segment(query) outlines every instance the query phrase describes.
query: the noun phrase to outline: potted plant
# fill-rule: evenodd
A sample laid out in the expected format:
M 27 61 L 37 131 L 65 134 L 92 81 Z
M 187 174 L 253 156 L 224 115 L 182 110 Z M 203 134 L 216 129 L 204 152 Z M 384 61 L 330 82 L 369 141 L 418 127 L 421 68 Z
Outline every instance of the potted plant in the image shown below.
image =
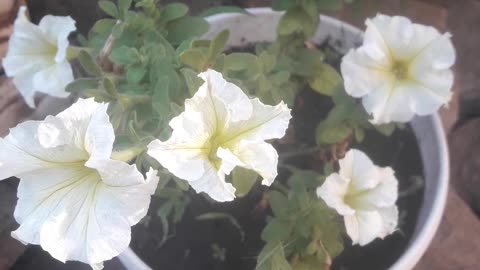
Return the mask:
M 87 37 L 79 37 L 80 46 L 70 46 L 66 37 L 76 28 L 71 18 L 46 16 L 38 26 L 29 22 L 20 10 L 4 65 L 29 105 L 34 106 L 33 89 L 61 98 L 75 91 L 80 99 L 63 112 L 40 121 L 27 121 L 14 128 L 0 143 L 0 179 L 13 175 L 21 178 L 15 215 L 20 227 L 11 234 L 22 242 L 40 245 L 59 261 L 78 260 L 100 269 L 103 262 L 118 255 L 128 269 L 142 269 L 155 268 L 178 269 L 343 269 L 407 269 L 413 267 L 427 247 L 439 223 L 446 197 L 448 162 L 444 136 L 435 111 L 449 100 L 455 54 L 449 38 L 430 27 L 414 24 L 405 18 L 380 15 L 368 20 L 366 33 L 331 18 L 318 16 L 326 2 L 313 0 L 299 1 L 273 1 L 273 9 L 241 10 L 227 6 L 210 10 L 204 15 L 220 14 L 205 18 L 187 16 L 188 7 L 182 4 L 170 4 L 159 7 L 154 0 L 120 0 L 117 5 L 108 1 L 99 1 L 100 7 L 113 18 L 99 20 Z M 77 61 L 82 66 L 80 75 L 74 76 L 70 61 Z

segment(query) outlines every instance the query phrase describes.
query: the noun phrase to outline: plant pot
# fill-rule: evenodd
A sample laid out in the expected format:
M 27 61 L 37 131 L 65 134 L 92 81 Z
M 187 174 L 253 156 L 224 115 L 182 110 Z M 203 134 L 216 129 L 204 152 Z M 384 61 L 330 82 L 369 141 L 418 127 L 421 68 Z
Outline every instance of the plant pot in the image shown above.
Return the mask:
M 444 209 L 447 196 L 449 168 L 448 152 L 444 133 L 437 115 L 426 117 L 416 117 L 411 124 L 418 142 L 423 162 L 425 181 L 425 193 L 414 233 L 407 249 L 398 259 L 390 269 L 412 269 L 422 256 L 429 245 L 439 225 Z M 207 18 L 211 25 L 210 31 L 203 37 L 210 38 L 220 31 L 226 29 L 230 30 L 229 46 L 244 46 L 248 44 L 265 41 L 273 41 L 276 36 L 276 27 L 281 16 L 281 12 L 275 12 L 268 8 L 255 8 L 247 10 L 255 16 L 235 14 L 221 14 Z M 335 45 L 339 51 L 345 53 L 350 49 L 361 43 L 362 31 L 350 25 L 329 17 L 321 16 L 320 26 L 313 38 L 314 43 L 320 44 L 328 38 L 341 41 Z M 128 249 L 118 257 L 127 269 L 137 270 L 150 269 L 132 250 Z

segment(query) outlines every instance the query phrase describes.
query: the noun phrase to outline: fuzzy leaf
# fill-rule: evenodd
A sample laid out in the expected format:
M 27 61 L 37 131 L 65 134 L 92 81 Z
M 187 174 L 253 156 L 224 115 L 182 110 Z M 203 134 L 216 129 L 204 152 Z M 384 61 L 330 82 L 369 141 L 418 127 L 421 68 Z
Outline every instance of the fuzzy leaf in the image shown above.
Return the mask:
M 250 69 L 256 65 L 257 60 L 257 56 L 254 55 L 249 53 L 231 53 L 225 57 L 224 69 L 227 70 L 237 71 Z
M 229 31 L 227 30 L 223 30 L 214 37 L 210 44 L 208 54 L 208 60 L 209 62 L 213 62 L 218 55 L 222 53 L 229 37 Z
M 140 82 L 146 74 L 147 70 L 144 66 L 139 64 L 135 64 L 128 67 L 127 72 L 127 79 L 128 83 L 135 84 Z
M 246 169 L 239 167 L 237 167 L 233 170 L 232 175 L 232 184 L 236 189 L 236 193 L 235 191 L 236 196 L 241 197 L 242 197 L 248 194 L 254 185 L 257 181 L 258 177 L 257 173 L 251 170 Z
M 101 19 L 97 21 L 92 28 L 92 31 L 96 33 L 106 33 L 111 32 L 116 23 L 117 22 L 113 19 Z
M 112 51 L 109 57 L 110 60 L 116 64 L 121 65 L 128 65 L 136 62 L 139 60 L 135 52 L 131 48 L 124 46 L 120 46 L 122 47 L 114 48 Z
M 257 260 L 257 264 L 255 270 L 292 270 L 292 269 L 285 256 L 283 244 L 280 242 L 268 242 L 264 247 L 258 256 Z
M 272 218 L 268 223 L 262 232 L 261 235 L 262 240 L 266 242 L 273 242 L 277 241 L 284 242 L 289 239 L 291 233 L 292 233 L 293 229 L 293 225 L 290 221 L 277 218 Z
M 195 71 L 200 72 L 204 71 L 207 67 L 207 57 L 208 51 L 204 48 L 192 48 L 194 49 L 187 50 L 183 52 L 180 56 L 180 59 L 182 63 L 194 69 Z
M 341 85 L 342 79 L 339 73 L 331 66 L 327 64 L 323 64 L 315 69 L 313 76 L 308 79 L 309 84 L 312 89 L 321 94 L 329 96 L 332 96 L 336 88 Z
M 333 126 L 324 126 L 320 124 L 317 128 L 316 131 L 316 140 L 317 144 L 321 145 L 322 144 L 334 144 L 343 140 L 350 136 L 352 133 L 352 128 L 345 124 L 341 124 Z
M 82 91 L 86 90 L 97 89 L 99 84 L 99 79 L 93 78 L 81 78 L 72 82 L 66 86 L 66 91 L 69 92 L 75 92 Z
M 161 10 L 160 17 L 161 22 L 166 23 L 167 23 L 173 20 L 178 19 L 186 15 L 187 15 L 189 9 L 188 6 L 182 3 L 172 3 L 167 5 Z
M 113 2 L 104 0 L 103 0 L 98 3 L 100 8 L 108 15 L 109 15 L 113 17 L 118 17 L 118 10 L 116 6 Z
M 172 21 L 167 24 L 166 29 L 168 33 L 167 36 L 167 40 L 171 42 L 173 45 L 177 45 L 181 43 L 185 40 L 190 39 L 194 37 L 199 37 L 208 31 L 209 25 L 203 18 L 195 17 L 183 17 Z
M 102 73 L 100 68 L 97 64 L 92 55 L 87 52 L 83 50 L 79 52 L 78 58 L 80 63 L 83 68 L 89 75 L 94 76 L 100 76 Z
M 271 191 L 269 194 L 269 203 L 273 213 L 275 217 L 288 217 L 288 213 L 289 205 L 288 198 L 283 194 L 277 191 Z

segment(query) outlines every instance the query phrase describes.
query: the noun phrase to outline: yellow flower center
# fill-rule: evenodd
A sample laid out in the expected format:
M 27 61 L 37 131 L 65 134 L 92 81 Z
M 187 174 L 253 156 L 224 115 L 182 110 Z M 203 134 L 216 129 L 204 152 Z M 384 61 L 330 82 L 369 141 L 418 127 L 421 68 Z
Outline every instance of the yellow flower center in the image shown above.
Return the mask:
M 397 80 L 402 81 L 408 79 L 409 75 L 409 64 L 401 61 L 396 61 L 396 63 L 395 61 L 391 67 L 391 70 Z

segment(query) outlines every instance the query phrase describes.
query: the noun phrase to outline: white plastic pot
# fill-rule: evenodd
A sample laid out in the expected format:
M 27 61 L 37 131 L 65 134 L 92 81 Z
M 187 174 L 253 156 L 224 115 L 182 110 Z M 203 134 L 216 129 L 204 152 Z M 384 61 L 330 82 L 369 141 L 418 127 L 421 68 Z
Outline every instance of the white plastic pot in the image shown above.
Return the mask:
M 426 182 L 424 200 L 419 213 L 419 218 L 412 238 L 407 249 L 390 269 L 395 270 L 405 270 L 412 269 L 420 259 L 429 245 L 439 225 L 444 209 L 447 196 L 449 169 L 448 153 L 444 131 L 437 115 L 426 117 L 419 117 L 413 120 L 412 124 L 421 152 Z M 210 30 L 204 38 L 211 38 L 217 33 L 225 29 L 230 29 L 229 46 L 240 46 L 263 41 L 273 41 L 276 37 L 276 27 L 282 13 L 273 11 L 268 8 L 256 8 L 247 10 L 255 16 L 236 14 L 223 14 L 212 16 L 207 19 L 211 26 Z M 351 48 L 361 43 L 363 35 L 362 31 L 331 17 L 321 16 L 319 28 L 313 38 L 314 43 L 320 44 L 328 38 L 341 41 L 337 46 L 338 50 L 345 53 Z M 142 270 L 151 269 L 129 248 L 118 257 L 128 270 Z

